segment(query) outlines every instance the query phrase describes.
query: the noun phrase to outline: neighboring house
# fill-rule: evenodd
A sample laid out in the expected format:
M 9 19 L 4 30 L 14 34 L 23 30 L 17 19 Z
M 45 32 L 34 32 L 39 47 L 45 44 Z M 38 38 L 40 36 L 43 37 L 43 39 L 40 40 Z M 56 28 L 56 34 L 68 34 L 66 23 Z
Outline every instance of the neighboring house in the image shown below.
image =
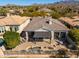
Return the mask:
M 53 11 L 51 9 L 44 7 L 46 8 L 42 8 L 38 9 L 38 12 L 45 12 L 47 16 L 50 16 L 50 13 Z
M 60 20 L 61 21 L 65 24 L 66 24 L 71 28 L 79 28 L 79 16 L 76 16 L 72 18 L 65 17 L 61 17 Z
M 41 8 L 37 11 L 41 12 L 40 11 L 48 12 L 52 12 L 52 10 L 47 8 Z
M 23 13 L 23 10 L 19 9 L 19 10 L 14 9 L 16 10 L 9 10 L 9 13 L 14 15 L 18 15 Z
M 8 12 L 6 17 L 1 17 L 0 20 L 0 36 L 2 36 L 5 32 L 6 31 L 18 31 L 16 32 L 21 33 L 24 28 L 30 21 L 29 22 L 30 18 L 31 17 L 23 17 L 16 15 L 10 15 Z
M 34 17 L 32 18 L 31 18 L 30 22 L 24 29 L 21 36 L 25 38 L 27 39 L 25 40 L 31 41 L 35 41 L 33 40 L 38 41 L 43 41 L 43 39 L 66 39 L 67 34 L 69 30 L 66 26 L 65 26 L 59 21 L 55 19 L 53 19 L 50 17 Z

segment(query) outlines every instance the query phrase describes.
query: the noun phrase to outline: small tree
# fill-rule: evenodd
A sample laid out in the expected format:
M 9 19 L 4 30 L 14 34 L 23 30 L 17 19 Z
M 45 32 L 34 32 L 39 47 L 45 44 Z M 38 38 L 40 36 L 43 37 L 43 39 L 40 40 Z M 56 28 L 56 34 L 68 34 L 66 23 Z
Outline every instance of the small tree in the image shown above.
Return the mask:
M 2 8 L 0 8 L 0 15 L 2 16 L 6 16 L 6 14 L 8 11 L 6 9 Z
M 61 17 L 61 14 L 55 11 L 54 11 L 49 15 L 53 16 L 51 17 L 57 19 Z
M 10 31 L 8 31 L 4 33 L 3 38 L 4 36 L 5 45 L 6 49 L 11 49 L 16 47 L 20 42 L 20 37 L 19 33 L 14 32 Z
M 68 34 L 70 38 L 76 42 L 78 46 L 79 44 L 79 29 L 72 29 Z

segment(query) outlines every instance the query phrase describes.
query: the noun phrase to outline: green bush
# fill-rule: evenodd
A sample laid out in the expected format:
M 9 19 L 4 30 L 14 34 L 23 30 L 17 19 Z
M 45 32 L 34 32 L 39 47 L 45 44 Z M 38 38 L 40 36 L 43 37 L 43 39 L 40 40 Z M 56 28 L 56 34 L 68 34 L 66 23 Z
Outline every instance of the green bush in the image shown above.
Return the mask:
M 53 11 L 55 12 L 53 12 L 49 15 L 53 16 L 51 17 L 57 19 L 61 17 L 61 14 L 57 12 Z
M 6 14 L 8 11 L 6 9 L 0 8 L 0 15 L 2 16 L 6 16 Z
M 6 50 L 7 49 L 11 49 L 16 47 L 20 42 L 20 37 L 19 33 L 14 32 L 10 31 L 6 31 L 8 32 L 5 32 L 3 36 L 4 37 L 5 45 Z
M 47 16 L 47 13 L 42 11 L 40 12 L 34 11 L 36 12 L 30 12 L 32 13 L 28 12 L 24 13 L 19 15 L 22 16 L 27 16 L 31 17 L 36 16 L 34 17 L 39 16 Z
M 71 32 L 70 30 L 68 34 L 71 39 L 77 43 L 78 46 L 79 44 L 79 29 L 72 29 Z

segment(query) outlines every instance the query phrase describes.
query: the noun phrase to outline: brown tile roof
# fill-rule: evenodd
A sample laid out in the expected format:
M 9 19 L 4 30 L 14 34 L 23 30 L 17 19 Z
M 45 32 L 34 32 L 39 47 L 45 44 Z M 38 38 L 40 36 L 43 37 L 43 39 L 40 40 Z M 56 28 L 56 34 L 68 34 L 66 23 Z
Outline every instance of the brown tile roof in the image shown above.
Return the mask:
M 55 31 L 58 30 L 56 31 L 61 30 L 70 30 L 60 22 L 58 20 L 54 19 L 53 19 L 50 17 L 43 18 L 41 17 L 33 17 L 32 20 L 28 25 L 28 27 L 27 25 L 25 29 L 24 27 L 24 31 L 32 31 L 37 30 L 43 28 L 43 29 L 52 30 L 50 31 L 55 30 Z M 52 20 L 52 24 L 49 24 L 45 22 L 51 19 Z
M 77 16 L 76 16 L 72 18 L 65 17 L 61 17 L 60 20 L 64 21 L 72 26 L 74 26 L 79 25 L 79 17 Z
M 6 17 L 0 18 L 0 26 L 9 25 L 19 25 L 23 23 L 25 21 L 31 17 L 24 17 L 13 15 L 12 16 L 8 16 Z

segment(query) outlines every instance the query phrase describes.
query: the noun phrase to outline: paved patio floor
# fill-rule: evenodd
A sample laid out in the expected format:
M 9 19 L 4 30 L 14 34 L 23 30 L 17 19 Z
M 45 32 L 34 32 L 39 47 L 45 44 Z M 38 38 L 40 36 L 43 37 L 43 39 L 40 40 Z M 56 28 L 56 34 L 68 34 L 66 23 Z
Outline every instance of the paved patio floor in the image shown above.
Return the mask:
M 52 39 L 51 44 L 47 42 L 43 41 L 45 42 L 35 42 L 37 43 L 33 42 L 29 42 L 27 41 L 19 45 L 11 51 L 15 51 L 26 50 L 27 50 L 27 49 L 35 47 L 41 47 L 42 50 L 48 50 L 48 47 L 52 47 L 52 50 L 57 50 L 63 48 L 64 49 L 68 49 L 63 45 L 59 44 L 58 46 L 57 43 L 54 39 L 53 41 Z

